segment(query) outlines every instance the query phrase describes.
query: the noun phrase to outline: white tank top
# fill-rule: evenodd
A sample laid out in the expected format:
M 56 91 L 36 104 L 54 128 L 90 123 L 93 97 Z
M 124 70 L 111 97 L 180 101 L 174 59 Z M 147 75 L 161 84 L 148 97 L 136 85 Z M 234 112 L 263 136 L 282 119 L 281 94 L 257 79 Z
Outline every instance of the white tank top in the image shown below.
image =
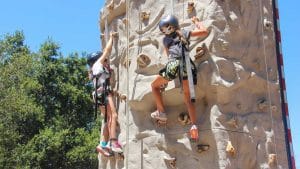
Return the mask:
M 97 81 L 98 89 L 99 91 L 99 88 L 103 88 L 104 86 L 105 81 L 110 78 L 110 74 L 109 69 L 103 66 L 100 62 L 96 62 L 93 66 L 92 69 L 92 73 L 93 77 L 98 77 L 98 83 Z M 94 86 L 96 86 L 96 78 L 93 79 Z

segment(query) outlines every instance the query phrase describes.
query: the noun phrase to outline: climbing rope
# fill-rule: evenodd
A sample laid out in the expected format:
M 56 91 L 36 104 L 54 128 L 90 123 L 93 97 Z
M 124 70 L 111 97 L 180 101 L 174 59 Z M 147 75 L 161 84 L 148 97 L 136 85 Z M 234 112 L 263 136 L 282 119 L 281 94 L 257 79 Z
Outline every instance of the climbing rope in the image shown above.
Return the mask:
M 126 68 L 127 66 L 126 72 L 127 80 L 127 84 L 126 93 L 128 97 L 129 95 L 129 34 L 130 36 L 129 27 L 129 23 L 130 25 L 129 18 L 130 18 L 129 15 L 130 8 L 129 10 L 130 0 L 126 0 L 126 18 L 127 22 L 126 29 L 126 39 L 127 37 L 126 43 L 127 47 L 126 48 Z M 125 102 L 126 121 L 126 145 L 125 156 L 125 168 L 128 169 L 129 163 L 128 165 L 129 159 L 128 161 L 129 155 L 129 106 L 128 102 L 129 101 Z
M 108 35 L 109 33 L 108 28 L 109 30 L 108 25 L 107 17 L 106 15 L 105 24 L 105 36 L 104 34 L 105 38 L 105 46 L 107 46 L 109 35 Z M 107 104 L 105 104 L 105 112 L 104 119 L 104 123 L 107 123 L 107 119 L 108 117 L 107 112 L 108 114 L 107 109 Z M 107 92 L 107 87 L 105 87 L 104 95 L 106 95 L 103 97 L 107 97 L 106 90 Z M 110 60 L 109 55 L 108 55 L 107 61 L 109 64 Z
M 143 30 L 142 29 L 142 19 L 141 6 L 139 6 L 139 31 Z M 139 34 L 138 41 L 138 56 L 142 51 L 142 46 L 140 42 L 141 42 L 142 34 Z
M 269 104 L 269 109 L 268 109 L 270 114 L 271 120 L 272 130 L 274 127 L 274 123 L 273 114 L 271 110 L 271 98 L 269 82 L 268 66 L 266 54 L 265 41 L 265 34 L 263 20 L 263 12 L 262 1 L 259 1 L 259 8 L 260 12 L 261 26 L 262 36 L 263 48 L 264 60 L 265 66 L 265 70 L 267 81 L 267 97 L 269 101 L 268 106 Z M 278 154 L 277 152 L 276 137 L 275 130 L 274 133 L 274 138 L 273 138 L 275 154 L 277 155 Z M 276 161 L 278 161 L 277 157 L 276 155 Z M 278 164 L 277 165 L 278 167 Z
M 105 40 L 105 45 L 106 47 L 109 37 L 108 38 L 109 35 L 108 24 L 108 20 L 106 15 L 105 23 L 104 27 L 105 26 L 104 36 Z
M 182 11 L 182 22 L 184 21 L 184 17 L 185 11 L 184 13 L 185 0 L 183 0 Z
M 174 12 L 174 0 L 171 0 L 171 13 L 173 16 Z

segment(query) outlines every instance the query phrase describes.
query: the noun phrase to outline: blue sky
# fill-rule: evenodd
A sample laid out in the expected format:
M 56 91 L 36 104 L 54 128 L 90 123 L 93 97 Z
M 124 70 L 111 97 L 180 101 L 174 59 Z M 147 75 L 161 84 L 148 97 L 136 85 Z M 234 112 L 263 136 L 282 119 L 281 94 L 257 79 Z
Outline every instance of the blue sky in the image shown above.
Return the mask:
M 71 52 L 78 52 L 80 53 L 84 51 L 90 52 L 99 50 L 100 46 L 100 41 L 99 39 L 100 35 L 98 26 L 99 12 L 100 8 L 103 6 L 104 0 L 71 0 L 26 0 L 28 1 L 20 0 L 0 0 L 0 35 L 7 33 L 12 33 L 16 30 L 23 30 L 26 40 L 26 42 L 30 47 L 34 51 L 38 50 L 41 44 L 49 37 L 60 44 L 63 54 L 67 54 Z
M 62 53 L 65 55 L 72 52 L 91 52 L 99 50 L 100 45 L 98 21 L 99 17 L 99 9 L 104 5 L 104 0 L 53 0 L 1 0 L 0 13 L 0 33 L 1 39 L 5 33 L 12 33 L 16 30 L 23 30 L 26 38 L 26 42 L 33 51 L 39 50 L 40 44 L 49 37 L 60 44 Z M 300 80 L 299 74 L 300 70 L 299 44 L 300 36 L 299 30 L 300 28 L 300 15 L 298 11 L 300 7 L 300 0 L 291 0 L 289 1 L 279 0 L 280 20 L 284 58 L 285 74 L 287 86 L 287 92 L 289 107 L 290 119 L 293 138 L 293 143 L 297 164 L 297 168 L 300 168 L 300 124 L 296 121 L 300 119 L 300 104 L 299 100 L 300 92 L 299 88 Z
M 299 0 L 291 0 L 289 1 L 279 0 L 280 25 L 281 28 L 282 44 L 284 59 L 284 63 L 285 75 L 287 87 L 287 96 L 289 108 L 291 128 L 292 132 L 294 152 L 296 157 L 296 162 L 297 168 L 300 168 L 300 123 L 296 122 L 300 119 L 300 104 L 299 100 L 300 92 L 300 76 L 299 78 L 300 68 L 299 46 L 300 35 L 299 31 L 300 25 L 300 16 L 299 12 L 300 2 Z

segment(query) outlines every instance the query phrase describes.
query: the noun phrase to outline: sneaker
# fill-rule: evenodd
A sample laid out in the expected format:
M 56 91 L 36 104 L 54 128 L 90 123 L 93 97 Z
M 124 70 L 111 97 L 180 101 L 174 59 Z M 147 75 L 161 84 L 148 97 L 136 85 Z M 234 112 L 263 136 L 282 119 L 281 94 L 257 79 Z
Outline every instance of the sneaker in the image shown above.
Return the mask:
M 113 142 L 111 143 L 111 147 L 112 151 L 118 153 L 122 153 L 123 151 L 121 146 L 118 141 Z
M 109 151 L 108 149 L 104 148 L 99 144 L 96 148 L 96 150 L 99 154 L 100 153 L 105 156 L 108 157 L 112 156 L 112 155 Z
M 161 113 L 163 112 L 159 113 L 158 111 L 154 111 L 156 112 L 151 113 L 151 118 L 162 121 L 167 121 L 166 113 Z
M 200 139 L 199 138 L 198 129 L 196 125 L 192 125 L 191 129 L 190 130 L 190 135 L 191 139 L 196 140 Z
M 102 147 L 100 148 L 107 149 L 109 150 L 110 148 L 109 144 L 110 145 L 109 143 L 111 142 L 101 141 L 99 145 L 100 146 Z

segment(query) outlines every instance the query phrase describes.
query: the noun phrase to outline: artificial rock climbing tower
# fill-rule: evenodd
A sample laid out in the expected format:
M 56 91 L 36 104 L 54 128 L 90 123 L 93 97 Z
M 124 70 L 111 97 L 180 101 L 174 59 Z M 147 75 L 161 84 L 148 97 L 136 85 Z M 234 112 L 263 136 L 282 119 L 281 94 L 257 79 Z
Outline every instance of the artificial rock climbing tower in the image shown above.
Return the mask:
M 110 61 L 115 73 L 115 83 L 114 88 L 121 96 L 126 96 L 126 100 L 116 97 L 116 104 L 119 116 L 120 129 L 119 140 L 123 143 L 125 152 L 125 160 L 99 157 L 99 168 L 158 169 L 168 168 L 211 169 L 223 168 L 230 169 L 280 168 L 293 168 L 293 158 L 288 129 L 287 109 L 283 93 L 284 85 L 280 55 L 280 49 L 277 23 L 278 11 L 274 0 L 202 0 L 198 1 L 176 0 L 107 0 L 105 7 L 101 10 L 99 23 L 102 34 L 102 44 L 105 44 L 105 32 L 117 31 L 119 35 L 114 47 Z M 196 99 L 197 121 L 200 139 L 198 143 L 191 142 L 187 136 L 190 125 L 185 116 L 186 109 L 183 100 L 183 95 L 177 82 L 171 82 L 163 93 L 164 102 L 168 116 L 168 123 L 166 127 L 158 127 L 150 120 L 150 113 L 155 110 L 155 104 L 151 91 L 151 83 L 158 72 L 167 61 L 167 57 L 163 54 L 162 37 L 157 25 L 161 18 L 172 13 L 178 17 L 181 28 L 194 29 L 194 25 L 191 21 L 192 16 L 197 16 L 210 31 L 208 37 L 204 39 L 191 39 L 190 54 L 198 69 L 196 92 Z M 198 144 L 208 144 L 210 149 L 199 152 L 197 148 Z

